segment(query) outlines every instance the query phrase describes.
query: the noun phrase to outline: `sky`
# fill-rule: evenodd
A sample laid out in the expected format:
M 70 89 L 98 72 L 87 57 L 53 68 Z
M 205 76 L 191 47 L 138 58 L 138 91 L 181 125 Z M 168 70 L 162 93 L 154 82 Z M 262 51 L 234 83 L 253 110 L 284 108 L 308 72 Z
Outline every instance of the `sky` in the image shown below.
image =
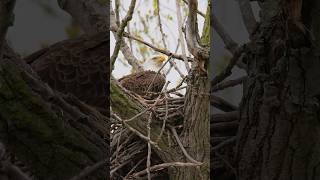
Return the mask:
M 249 41 L 249 36 L 244 25 L 238 2 L 238 1 L 215 0 L 213 4 L 213 11 L 219 21 L 224 27 L 227 33 L 240 45 L 241 45 Z M 231 59 L 231 54 L 225 49 L 225 45 L 215 31 L 214 31 L 212 36 L 213 40 L 213 52 L 211 64 L 212 70 L 212 74 L 217 75 L 222 69 L 223 65 L 225 65 L 226 59 Z M 241 100 L 242 96 L 242 86 L 234 86 L 236 87 L 229 88 L 222 91 L 216 92 L 215 95 L 223 98 L 234 105 L 238 106 Z M 234 73 L 227 79 L 234 79 L 245 75 L 244 71 L 239 69 L 240 68 L 235 67 L 232 72 Z M 259 20 L 259 8 L 257 2 L 250 2 L 254 10 L 254 14 L 257 20 Z M 211 112 L 215 113 L 221 111 L 216 111 L 216 108 L 213 108 Z
M 178 28 L 178 24 L 176 12 L 176 5 L 175 0 L 160 0 L 160 10 L 163 29 L 164 32 L 167 36 L 167 42 L 168 48 L 171 52 L 175 52 L 178 42 L 179 35 Z M 141 18 L 138 16 L 145 17 L 149 14 L 153 14 L 153 0 L 138 0 L 135 8 L 135 12 L 131 21 L 130 22 L 130 32 L 132 33 L 134 29 L 143 29 Z M 141 33 L 142 39 L 148 42 L 151 42 L 151 38 L 154 38 L 156 42 L 162 42 L 161 39 L 160 29 L 157 23 L 158 22 L 156 18 L 154 18 L 149 21 L 149 37 Z M 125 75 L 130 74 L 131 67 L 126 63 L 124 58 L 120 51 L 115 67 L 113 73 L 112 73 L 114 77 L 119 78 Z M 167 76 L 167 81 L 171 82 L 168 87 L 169 89 L 175 87 L 179 83 L 181 79 L 179 75 L 173 68 Z M 129 7 L 130 1 L 121 1 L 124 7 L 121 12 L 120 16 L 123 18 Z M 206 13 L 207 1 L 199 1 L 198 9 L 202 12 Z M 115 44 L 115 40 L 113 34 L 110 34 L 110 56 L 112 55 L 114 48 Z M 183 62 L 179 60 L 175 60 L 178 66 L 182 73 L 186 75 L 186 70 L 185 66 Z M 137 44 L 133 42 L 133 49 L 134 54 L 139 60 L 143 60 L 143 57 L 134 49 L 139 48 Z M 200 34 L 201 34 L 204 21 L 204 17 L 198 16 L 198 23 Z M 148 48 L 149 53 L 145 59 L 150 59 L 158 53 Z M 164 66 L 165 71 L 169 69 L 169 65 Z M 177 52 L 178 54 L 182 54 L 180 47 Z M 162 43 L 159 43 L 157 47 L 162 46 Z M 182 13 L 183 19 L 184 19 L 185 15 L 186 14 Z M 113 1 L 112 7 L 114 10 L 114 1 Z
M 16 5 L 14 10 L 15 16 L 14 26 L 10 27 L 8 31 L 8 36 L 9 42 L 15 50 L 23 55 L 29 54 L 37 50 L 41 49 L 41 45 L 48 44 L 52 44 L 59 41 L 66 39 L 67 37 L 65 30 L 65 27 L 70 24 L 71 17 L 65 12 L 59 8 L 56 0 L 49 0 L 42 4 L 46 5 L 41 7 L 37 2 L 42 0 L 17 0 Z M 47 6 L 47 10 L 43 7 Z

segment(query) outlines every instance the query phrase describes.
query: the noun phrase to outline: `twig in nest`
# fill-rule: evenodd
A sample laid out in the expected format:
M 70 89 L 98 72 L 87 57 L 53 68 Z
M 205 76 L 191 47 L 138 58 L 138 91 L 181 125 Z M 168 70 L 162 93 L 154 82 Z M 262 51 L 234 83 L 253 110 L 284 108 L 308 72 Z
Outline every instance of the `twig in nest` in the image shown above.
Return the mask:
M 151 126 L 152 114 L 151 112 L 148 120 L 147 128 L 148 132 L 148 147 L 147 162 L 147 168 L 148 180 L 151 180 L 150 165 L 151 167 L 151 143 L 150 145 L 151 137 Z
M 166 93 L 164 93 L 165 97 L 165 119 L 164 117 L 162 128 L 159 136 L 156 141 L 158 144 L 158 142 L 161 138 L 163 134 L 163 133 L 165 130 L 166 122 L 168 118 L 168 97 Z
M 75 176 L 69 180 L 80 180 L 86 177 L 94 172 L 98 169 L 104 166 L 106 166 L 108 160 L 103 160 L 99 162 L 98 162 L 92 166 L 86 167 L 81 173 L 76 176 Z
M 142 159 L 130 170 L 124 178 L 124 180 L 126 180 L 135 169 L 146 159 L 144 158 Z
M 151 168 L 150 166 L 150 171 L 157 171 L 170 167 L 185 167 L 190 166 L 188 167 L 193 166 L 199 166 L 202 164 L 192 163 L 176 162 L 173 162 L 169 163 L 164 163 L 152 166 Z M 132 175 L 131 177 L 135 177 L 136 178 L 143 175 L 147 173 L 147 169 L 143 170 Z
M 113 116 L 118 120 L 121 122 L 123 122 L 123 123 L 129 130 L 133 132 L 141 138 L 147 141 L 147 142 L 149 141 L 148 137 L 147 137 L 135 129 L 130 126 L 123 120 L 117 115 L 113 113 L 112 112 L 112 116 Z M 150 140 L 150 143 L 155 147 L 159 149 L 160 149 L 158 145 L 154 142 Z
M 188 159 L 189 159 L 192 163 L 199 164 L 201 165 L 202 163 L 195 160 L 189 155 L 183 146 L 174 127 L 170 126 L 170 128 L 179 146 L 183 153 L 186 157 Z

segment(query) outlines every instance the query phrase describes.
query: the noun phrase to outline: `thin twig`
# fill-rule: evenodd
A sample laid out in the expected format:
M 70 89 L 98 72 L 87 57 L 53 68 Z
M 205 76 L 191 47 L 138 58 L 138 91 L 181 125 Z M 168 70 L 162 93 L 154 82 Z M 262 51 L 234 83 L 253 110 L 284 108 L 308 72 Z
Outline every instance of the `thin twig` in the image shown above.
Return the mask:
M 214 77 L 212 81 L 211 82 L 211 87 L 213 87 L 225 79 L 230 75 L 231 75 L 232 71 L 233 68 L 242 55 L 245 49 L 245 46 L 241 46 L 241 47 L 237 49 L 230 61 L 226 67 L 221 73 Z
M 147 170 L 148 180 L 151 180 L 151 175 L 150 171 L 151 163 L 151 143 L 150 145 L 151 137 L 151 125 L 152 113 L 150 113 L 148 120 L 147 126 L 147 130 L 148 134 L 147 133 L 148 141 L 148 147 L 147 162 Z
M 257 22 L 254 16 L 254 14 L 249 0 L 238 0 L 239 5 L 242 16 L 243 21 L 249 34 L 251 35 L 255 29 L 257 25 Z
M 210 21 L 212 27 L 213 27 L 224 43 L 226 48 L 227 49 L 233 54 L 236 50 L 238 46 L 238 45 L 231 37 L 227 32 L 225 28 L 222 25 L 217 18 L 213 12 L 211 19 L 211 23 Z
M 162 126 L 160 134 L 158 137 L 156 142 L 158 143 L 158 142 L 161 138 L 165 130 L 166 124 L 166 122 L 168 118 L 168 97 L 166 91 L 164 92 L 165 98 L 165 115 Z
M 150 166 L 150 171 L 156 171 L 164 169 L 170 167 L 186 167 L 195 166 L 199 166 L 202 164 L 192 163 L 176 162 L 172 162 L 170 163 L 164 163 L 152 166 L 151 168 Z M 132 177 L 138 177 L 147 173 L 147 169 L 143 170 L 132 175 Z
M 231 163 L 226 160 L 220 153 L 216 152 L 215 151 L 215 155 L 222 160 L 222 162 L 226 164 L 227 166 L 228 167 L 229 167 L 234 174 L 235 175 L 237 175 L 235 168 L 231 165 Z
M 205 14 L 202 12 L 198 10 L 197 9 L 197 13 L 201 16 L 205 18 Z M 183 2 L 187 5 L 188 5 L 188 1 L 187 0 L 183 0 Z
M 147 141 L 147 142 L 149 141 L 148 137 L 147 137 L 135 129 L 133 128 L 129 125 L 117 115 L 113 113 L 110 114 L 115 117 L 118 121 L 123 122 L 124 125 L 131 131 L 137 135 L 141 138 Z M 150 140 L 150 143 L 155 147 L 158 149 L 160 149 L 158 145 L 156 145 L 158 144 Z
M 183 21 L 182 22 L 181 8 L 179 4 L 180 1 L 178 0 L 176 0 L 176 8 L 177 14 L 178 26 L 179 38 L 180 42 L 179 40 L 180 44 L 181 42 L 182 57 L 184 61 L 187 72 L 191 71 L 190 70 L 190 69 L 186 55 L 186 49 L 184 40 L 183 35 L 182 29 L 183 27 L 182 23 Z
M 144 158 L 142 159 L 130 170 L 124 178 L 124 180 L 126 180 L 135 169 L 146 159 Z
M 124 40 L 122 40 L 121 47 L 121 49 L 120 49 L 125 58 L 132 67 L 135 72 L 138 72 L 143 71 L 143 67 L 140 65 L 138 60 L 133 54 L 131 50 L 133 49 L 129 47 Z M 118 26 L 116 22 L 116 20 L 117 22 L 115 13 L 112 8 L 111 10 L 110 8 L 110 29 L 117 29 L 114 31 L 112 31 L 116 39 L 117 36 Z M 122 35 L 125 36 L 125 33 Z M 129 28 L 129 23 L 128 26 Z
M 216 151 L 221 148 L 232 143 L 236 141 L 237 137 L 235 136 L 217 145 L 212 148 L 213 151 Z
M 112 55 L 110 59 L 111 63 L 111 71 L 113 70 L 116 59 L 118 56 L 119 51 L 123 40 L 122 39 L 123 34 L 124 30 L 128 23 L 132 18 L 132 17 L 134 10 L 136 2 L 136 0 L 132 0 L 130 4 L 129 9 L 126 16 L 125 17 L 122 21 L 120 26 L 117 32 L 116 37 L 116 44 Z
M 8 28 L 13 24 L 14 17 L 13 19 L 13 11 L 15 4 L 15 0 L 3 0 L 1 1 L 0 2 L 0 60 L 2 59 L 3 55 L 5 40 Z
M 211 93 L 226 89 L 227 88 L 236 86 L 242 84 L 242 82 L 248 77 L 246 76 L 242 76 L 242 77 L 235 79 L 224 82 L 222 82 L 218 84 L 211 88 Z
M 190 156 L 185 149 L 182 144 L 174 127 L 170 126 L 170 128 L 179 146 L 183 153 L 186 157 L 188 159 L 193 163 L 198 164 L 202 164 L 202 163 L 197 161 Z
M 158 19 L 159 30 L 160 30 L 162 40 L 163 46 L 166 50 L 167 48 L 166 42 L 165 40 L 165 36 L 166 36 L 163 30 L 161 21 L 160 10 L 160 4 L 159 0 L 156 0 L 156 6 L 157 4 L 156 9 L 156 11 Z
M 182 55 L 174 53 L 166 49 L 156 47 L 156 46 L 151 43 L 145 41 L 140 38 L 134 36 L 126 32 L 124 32 L 123 35 L 125 37 L 130 38 L 145 45 L 149 47 L 155 51 L 159 52 L 168 56 L 172 56 L 174 58 L 179 60 L 183 60 Z M 110 29 L 113 32 L 117 32 L 118 28 L 113 26 L 111 26 Z M 191 57 L 187 57 L 188 61 L 191 62 L 193 61 L 193 58 Z
M 75 176 L 69 180 L 80 180 L 86 177 L 94 172 L 98 169 L 104 166 L 106 166 L 108 160 L 103 160 L 99 162 L 98 162 L 92 166 L 86 167 L 79 175 Z

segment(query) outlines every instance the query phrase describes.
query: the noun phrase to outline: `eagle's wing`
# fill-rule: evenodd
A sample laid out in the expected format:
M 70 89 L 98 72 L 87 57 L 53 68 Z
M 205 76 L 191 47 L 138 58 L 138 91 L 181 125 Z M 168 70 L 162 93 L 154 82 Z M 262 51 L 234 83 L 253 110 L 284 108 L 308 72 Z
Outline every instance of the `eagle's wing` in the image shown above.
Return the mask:
M 160 92 L 162 89 L 166 81 L 165 77 L 161 74 L 157 74 L 156 72 L 152 71 L 144 71 L 132 74 L 123 77 L 119 79 L 120 84 L 125 88 L 136 93 L 140 95 L 146 95 L 146 90 L 147 92 L 149 85 L 150 87 L 149 92 Z
M 26 60 L 38 74 L 42 80 L 48 83 L 52 88 L 64 93 L 71 93 L 83 101 L 91 105 L 102 109 L 102 111 L 107 110 L 107 96 L 109 88 L 107 78 L 108 71 L 109 71 L 107 59 L 109 56 L 108 46 L 109 44 L 109 40 L 105 33 L 100 33 L 90 36 L 86 35 L 73 39 L 61 41 L 47 48 L 41 50 L 25 58 Z

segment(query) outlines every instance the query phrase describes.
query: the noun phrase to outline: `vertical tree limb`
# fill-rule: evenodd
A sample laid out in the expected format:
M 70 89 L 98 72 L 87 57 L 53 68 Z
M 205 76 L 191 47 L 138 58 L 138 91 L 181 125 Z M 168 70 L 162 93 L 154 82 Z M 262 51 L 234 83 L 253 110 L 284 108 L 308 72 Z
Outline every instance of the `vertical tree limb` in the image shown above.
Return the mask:
M 4 43 L 5 43 L 5 39 L 8 28 L 10 26 L 13 24 L 14 18 L 13 10 L 15 5 L 15 0 L 4 0 L 0 1 L 0 59 L 2 59 Z

